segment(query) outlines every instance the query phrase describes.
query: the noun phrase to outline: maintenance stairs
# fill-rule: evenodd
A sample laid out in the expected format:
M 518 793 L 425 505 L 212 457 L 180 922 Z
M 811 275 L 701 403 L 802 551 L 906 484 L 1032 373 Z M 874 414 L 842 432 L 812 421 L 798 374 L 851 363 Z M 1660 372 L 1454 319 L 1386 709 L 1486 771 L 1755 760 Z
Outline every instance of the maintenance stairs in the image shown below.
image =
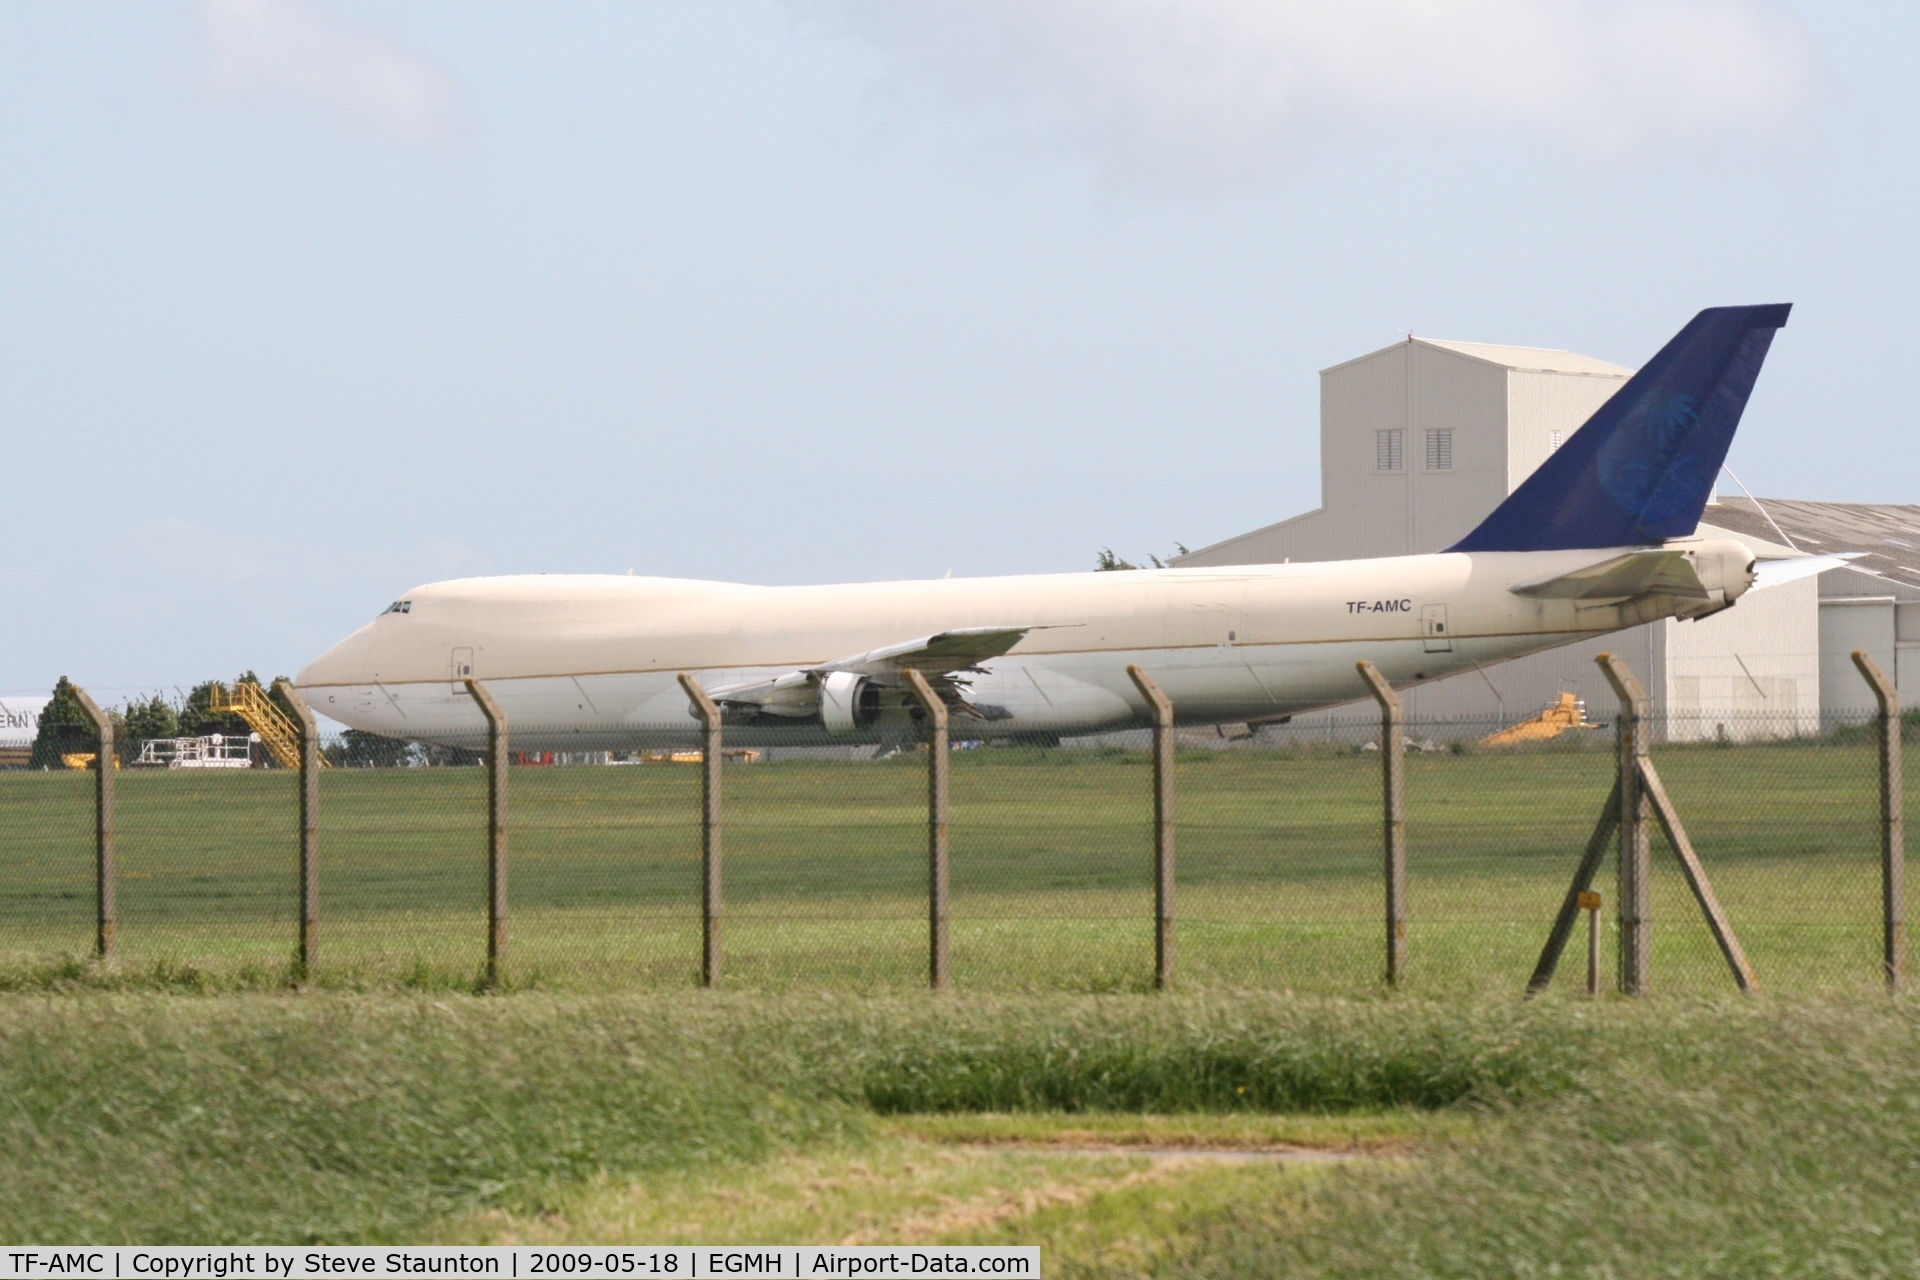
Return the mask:
M 300 767 L 301 734 L 297 724 L 279 708 L 259 685 L 241 681 L 230 690 L 216 682 L 211 689 L 209 710 L 217 714 L 233 714 L 239 716 L 259 738 L 277 763 L 283 768 L 296 769 Z M 320 768 L 328 767 L 325 757 L 316 755 Z

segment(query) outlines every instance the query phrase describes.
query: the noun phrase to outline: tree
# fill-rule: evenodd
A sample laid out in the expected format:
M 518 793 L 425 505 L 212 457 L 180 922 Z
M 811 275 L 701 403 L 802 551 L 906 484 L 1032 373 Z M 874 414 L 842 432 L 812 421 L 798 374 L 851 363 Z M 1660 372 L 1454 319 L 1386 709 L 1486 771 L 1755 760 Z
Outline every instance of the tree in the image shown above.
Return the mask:
M 214 681 L 206 681 L 193 687 L 178 713 L 178 736 L 202 737 L 214 734 L 246 736 L 250 731 L 249 727 L 238 715 L 215 713 L 211 709 Z M 246 671 L 231 683 L 250 683 L 258 686 L 261 682 L 252 671 Z
M 42 711 L 30 757 L 30 767 L 40 769 L 62 767 L 62 755 L 97 750 L 98 740 L 94 723 L 81 704 L 74 685 L 62 675 L 54 688 L 51 700 Z
M 1145 567 L 1128 561 L 1115 554 L 1110 547 L 1102 547 L 1098 554 L 1095 571 L 1114 571 L 1137 570 Z M 1150 554 L 1148 558 L 1151 562 L 1153 568 L 1160 569 L 1168 567 L 1158 556 Z M 1181 556 L 1189 554 L 1189 549 L 1183 544 L 1176 541 L 1174 545 L 1176 549 L 1175 554 Z
M 480 751 L 464 748 L 423 743 L 418 744 L 423 762 L 430 766 L 473 766 L 485 763 L 485 754 Z
M 323 752 L 329 763 L 337 767 L 359 768 L 404 766 L 409 763 L 413 745 L 409 742 L 354 729 L 347 729 L 339 741 L 328 745 Z
M 178 710 L 160 695 L 154 694 L 144 700 L 131 699 L 115 717 L 117 733 L 128 745 L 128 750 L 137 750 L 138 744 L 146 740 L 180 737 Z
M 288 679 L 284 676 L 276 678 L 268 688 L 268 699 L 297 727 L 301 718 L 296 714 L 291 701 L 282 690 L 282 681 Z M 287 681 L 289 687 L 291 682 Z

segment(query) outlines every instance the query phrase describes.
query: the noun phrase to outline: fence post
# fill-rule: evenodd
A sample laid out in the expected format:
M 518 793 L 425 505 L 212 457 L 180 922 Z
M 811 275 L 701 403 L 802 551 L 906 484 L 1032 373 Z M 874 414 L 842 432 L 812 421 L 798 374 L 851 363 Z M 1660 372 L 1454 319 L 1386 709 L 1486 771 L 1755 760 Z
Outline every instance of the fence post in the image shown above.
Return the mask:
M 100 708 L 82 688 L 73 686 L 75 697 L 93 723 L 98 740 L 95 762 L 96 785 L 95 828 L 96 862 L 96 956 L 103 960 L 111 956 L 114 947 L 117 918 L 117 893 L 115 790 L 115 735 L 111 717 Z
M 1867 653 L 1856 650 L 1851 655 L 1854 663 L 1873 690 L 1879 706 L 1879 733 L 1883 894 L 1883 962 L 1888 990 L 1897 992 L 1905 983 L 1906 943 L 1904 872 L 1904 800 L 1902 770 L 1902 727 L 1896 687 Z
M 1406 884 L 1404 726 L 1403 705 L 1387 680 L 1371 662 L 1362 659 L 1356 666 L 1382 710 L 1383 817 L 1385 866 L 1386 978 L 1388 986 L 1398 986 L 1404 978 L 1406 951 Z
M 1643 783 L 1642 762 L 1649 756 L 1648 725 L 1651 699 L 1627 665 L 1613 653 L 1600 653 L 1595 660 L 1621 701 L 1616 723 L 1619 836 L 1618 892 L 1619 948 L 1619 990 L 1630 995 L 1646 994 L 1649 980 L 1651 869 L 1649 803 Z
M 508 907 L 508 860 L 506 819 L 508 754 L 508 726 L 505 713 L 479 680 L 468 678 L 463 683 L 485 716 L 488 730 L 487 768 L 488 772 L 488 871 L 489 925 L 486 976 L 486 984 L 490 987 L 498 985 L 507 939 Z
M 1586 994 L 1593 999 L 1600 995 L 1600 938 L 1599 915 L 1602 905 L 1602 897 L 1598 892 L 1582 891 L 1578 894 L 1580 908 L 1588 915 Z
M 929 921 L 929 982 L 932 990 L 945 990 L 949 984 L 949 923 L 950 899 L 949 816 L 949 709 L 921 672 L 908 667 L 903 675 L 926 713 L 930 732 L 928 778 Z
M 723 730 L 721 711 L 699 683 L 690 674 L 682 672 L 677 677 L 703 727 L 702 774 L 702 986 L 717 987 L 721 981 L 723 961 L 722 908 L 722 796 Z
M 318 780 L 320 765 L 318 733 L 312 712 L 288 679 L 280 678 L 274 686 L 293 710 L 300 734 L 299 751 L 299 878 L 297 978 L 303 982 L 310 977 L 317 962 L 318 873 Z
M 1153 711 L 1153 731 L 1155 847 L 1155 989 L 1165 989 L 1172 983 L 1175 953 L 1174 756 L 1174 712 L 1172 704 L 1148 674 L 1137 664 L 1129 664 L 1126 671 Z

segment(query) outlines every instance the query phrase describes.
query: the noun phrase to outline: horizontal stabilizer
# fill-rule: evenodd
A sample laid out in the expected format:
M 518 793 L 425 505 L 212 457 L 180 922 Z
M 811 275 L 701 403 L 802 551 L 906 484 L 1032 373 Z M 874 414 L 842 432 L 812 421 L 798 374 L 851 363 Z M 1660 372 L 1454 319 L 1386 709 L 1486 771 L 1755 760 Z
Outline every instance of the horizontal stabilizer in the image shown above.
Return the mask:
M 1866 553 L 1843 553 L 1832 555 L 1806 556 L 1758 561 L 1755 567 L 1755 582 L 1750 590 L 1757 590 L 1780 585 L 1832 569 L 1844 567 L 1852 560 L 1859 558 Z
M 1630 553 L 1550 579 L 1520 584 L 1510 588 L 1516 594 L 1539 599 L 1616 600 L 1659 594 L 1685 599 L 1707 600 L 1713 597 L 1699 578 L 1689 557 L 1677 550 L 1650 550 Z

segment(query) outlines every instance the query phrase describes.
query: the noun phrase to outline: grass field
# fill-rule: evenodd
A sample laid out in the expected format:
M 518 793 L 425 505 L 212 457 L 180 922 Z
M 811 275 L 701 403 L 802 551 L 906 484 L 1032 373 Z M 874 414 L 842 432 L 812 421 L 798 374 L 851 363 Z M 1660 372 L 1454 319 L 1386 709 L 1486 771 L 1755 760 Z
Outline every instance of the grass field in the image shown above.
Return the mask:
M 595 1241 L 1040 1243 L 1048 1276 L 1900 1276 L 1920 1257 L 1920 1005 L 1881 997 L 1519 1001 L 1346 1000 L 1267 993 L 1006 997 L 684 992 L 609 996 L 328 993 L 193 996 L 98 993 L 1 999 L 0 1236 L 14 1242 Z M 1354 1152 L 1342 1163 L 1209 1162 L 1194 1153 L 1281 1145 Z
M 286 982 L 294 937 L 294 789 L 287 773 L 200 774 L 126 771 L 119 775 L 120 959 L 104 971 L 73 962 L 91 946 L 90 780 L 82 774 L 0 773 L 0 987 L 93 984 L 267 989 Z M 1381 960 L 1377 755 L 1331 750 L 1183 752 L 1178 770 L 1178 978 L 1187 985 L 1354 993 L 1376 988 Z M 999 749 L 953 757 L 953 980 L 962 990 L 1143 990 L 1151 977 L 1151 876 L 1146 758 L 1136 752 Z M 918 985 L 924 972 L 924 818 L 921 761 L 911 756 L 877 763 L 778 762 L 727 769 L 726 982 L 739 987 L 877 989 Z M 697 774 L 691 767 L 514 769 L 510 804 L 512 909 L 508 980 L 513 986 L 582 991 L 692 985 L 698 967 Z M 1879 919 L 1875 775 L 1870 746 L 1859 742 L 1667 747 L 1655 756 L 1758 972 L 1770 990 L 1865 987 L 1876 981 Z M 1435 993 L 1518 990 L 1611 780 L 1611 754 L 1603 748 L 1409 757 L 1410 989 Z M 470 987 L 484 950 L 483 773 L 470 769 L 330 770 L 322 779 L 322 922 L 317 982 L 332 986 Z M 1729 982 L 1669 856 L 1656 849 L 1655 984 L 1666 990 L 1721 990 Z
M 13 1241 L 426 1240 L 493 1230 L 470 1221 L 476 1212 L 539 1220 L 590 1191 L 687 1176 L 752 1180 L 779 1158 L 937 1135 L 885 1131 L 883 1118 L 953 1112 L 1364 1113 L 1322 1132 L 1379 1136 L 1383 1115 L 1528 1096 L 1568 1078 L 1572 1059 L 1521 1034 L 1530 1012 L 1288 1002 L 1287 998 L 1019 997 L 1006 1002 L 694 992 L 610 997 L 345 994 L 202 996 L 103 994 L 0 999 L 0 1067 L 9 1105 L 0 1109 L 0 1234 Z

